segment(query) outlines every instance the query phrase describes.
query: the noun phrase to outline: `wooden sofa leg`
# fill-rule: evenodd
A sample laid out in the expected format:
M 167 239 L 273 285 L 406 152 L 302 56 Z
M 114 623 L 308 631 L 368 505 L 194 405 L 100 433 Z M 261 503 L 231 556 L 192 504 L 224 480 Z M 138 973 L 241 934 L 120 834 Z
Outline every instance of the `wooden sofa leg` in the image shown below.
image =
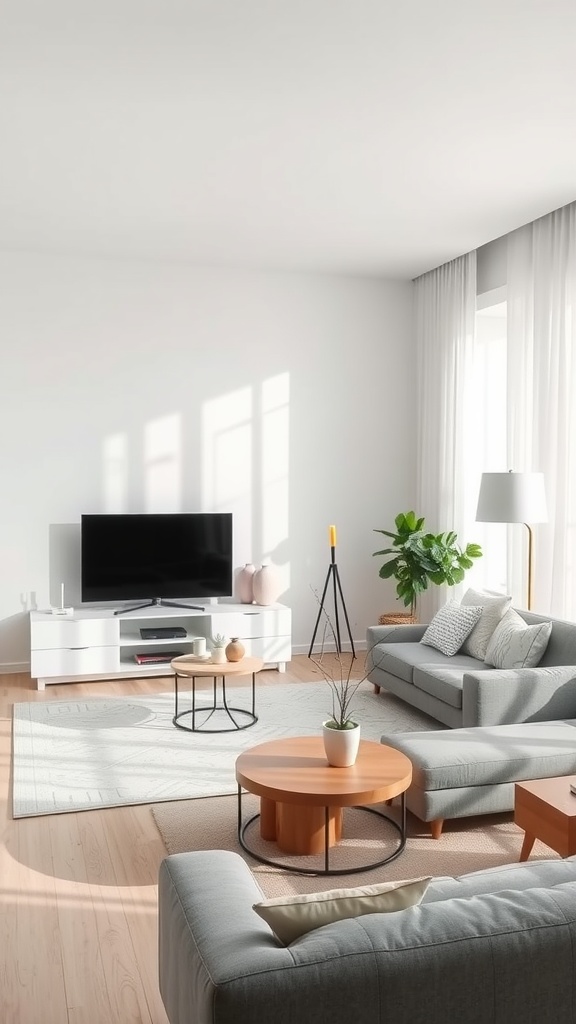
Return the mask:
M 443 823 L 443 819 L 436 819 L 432 821 L 431 820 L 430 825 L 432 838 L 436 840 L 440 839 L 442 833 Z
M 373 684 L 373 689 L 375 694 L 379 694 L 380 692 L 381 687 L 379 685 L 375 684 Z

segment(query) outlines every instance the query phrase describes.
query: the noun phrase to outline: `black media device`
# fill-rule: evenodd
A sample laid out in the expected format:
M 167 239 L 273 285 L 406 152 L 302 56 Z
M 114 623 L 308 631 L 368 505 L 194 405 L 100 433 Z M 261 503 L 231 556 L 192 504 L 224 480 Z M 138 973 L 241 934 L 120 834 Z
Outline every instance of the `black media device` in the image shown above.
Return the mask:
M 142 627 L 140 631 L 141 638 L 146 640 L 151 639 L 163 639 L 184 638 L 187 636 L 185 627 L 160 627 L 156 628 L 150 627 Z
M 166 604 L 181 606 L 174 598 L 193 600 L 233 596 L 232 513 L 151 513 L 147 514 L 89 514 L 81 516 L 81 597 L 83 602 L 113 602 L 142 601 L 141 607 Z M 116 614 L 131 610 L 123 607 Z M 199 607 L 185 603 L 182 607 Z

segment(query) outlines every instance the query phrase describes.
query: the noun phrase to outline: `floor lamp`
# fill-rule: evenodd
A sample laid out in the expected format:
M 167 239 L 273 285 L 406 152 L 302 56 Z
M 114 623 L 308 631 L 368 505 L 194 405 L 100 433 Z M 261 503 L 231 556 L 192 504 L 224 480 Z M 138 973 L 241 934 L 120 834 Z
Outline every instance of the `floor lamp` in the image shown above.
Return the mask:
M 482 473 L 476 520 L 481 522 L 524 523 L 528 531 L 528 610 L 532 609 L 533 589 L 533 531 L 529 523 L 542 523 L 547 521 L 547 511 L 543 473 L 533 472 L 510 472 Z

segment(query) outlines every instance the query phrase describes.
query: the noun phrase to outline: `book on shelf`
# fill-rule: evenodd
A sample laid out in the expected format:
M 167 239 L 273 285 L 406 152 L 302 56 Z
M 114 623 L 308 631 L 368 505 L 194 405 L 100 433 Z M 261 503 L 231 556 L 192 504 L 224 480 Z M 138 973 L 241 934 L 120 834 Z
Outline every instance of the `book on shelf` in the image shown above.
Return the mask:
M 171 662 L 174 658 L 181 657 L 184 652 L 180 651 L 162 651 L 164 652 L 144 653 L 138 653 L 133 656 L 137 664 L 159 664 Z

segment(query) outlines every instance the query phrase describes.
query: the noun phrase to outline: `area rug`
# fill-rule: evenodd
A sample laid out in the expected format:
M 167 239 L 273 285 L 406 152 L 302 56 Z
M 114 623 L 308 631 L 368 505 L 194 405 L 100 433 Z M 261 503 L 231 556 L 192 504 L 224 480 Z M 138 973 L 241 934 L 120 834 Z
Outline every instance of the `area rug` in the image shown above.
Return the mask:
M 257 724 L 240 732 L 216 734 L 184 732 L 173 725 L 174 703 L 173 692 L 137 697 L 103 697 L 86 700 L 27 702 L 13 705 L 13 818 L 93 809 L 103 807 L 219 796 L 237 792 L 234 771 L 236 757 L 245 749 L 269 739 L 317 733 L 330 708 L 330 695 L 326 683 L 280 683 L 257 687 Z M 357 692 L 354 702 L 364 738 L 378 740 L 383 732 L 441 728 L 440 724 L 390 695 L 376 696 L 367 682 Z M 252 692 L 249 687 L 227 688 L 232 705 L 249 709 Z M 208 699 L 207 693 L 196 695 L 199 703 Z
M 215 799 L 179 802 L 154 806 L 152 812 L 168 854 L 197 850 L 225 849 L 240 853 L 248 863 L 266 897 L 271 897 L 431 875 L 457 875 L 518 861 L 524 834 L 514 823 L 512 813 L 447 821 L 440 840 L 433 840 L 423 824 L 408 814 L 408 839 L 405 849 L 395 860 L 380 868 L 351 875 L 318 876 L 311 874 L 297 874 L 259 863 L 243 851 L 237 840 L 237 800 L 233 796 Z M 396 846 L 397 838 L 391 827 L 384 825 L 372 815 L 351 809 L 344 812 L 343 842 L 331 851 L 331 867 L 343 869 L 380 860 Z M 274 844 L 260 840 L 256 822 L 247 831 L 248 845 L 264 856 L 278 858 L 278 851 Z M 304 870 L 312 871 L 322 866 L 320 857 L 285 858 L 287 863 L 297 864 Z M 529 860 L 556 859 L 558 855 L 537 840 Z M 258 800 L 249 795 L 242 799 L 246 818 L 258 811 Z

